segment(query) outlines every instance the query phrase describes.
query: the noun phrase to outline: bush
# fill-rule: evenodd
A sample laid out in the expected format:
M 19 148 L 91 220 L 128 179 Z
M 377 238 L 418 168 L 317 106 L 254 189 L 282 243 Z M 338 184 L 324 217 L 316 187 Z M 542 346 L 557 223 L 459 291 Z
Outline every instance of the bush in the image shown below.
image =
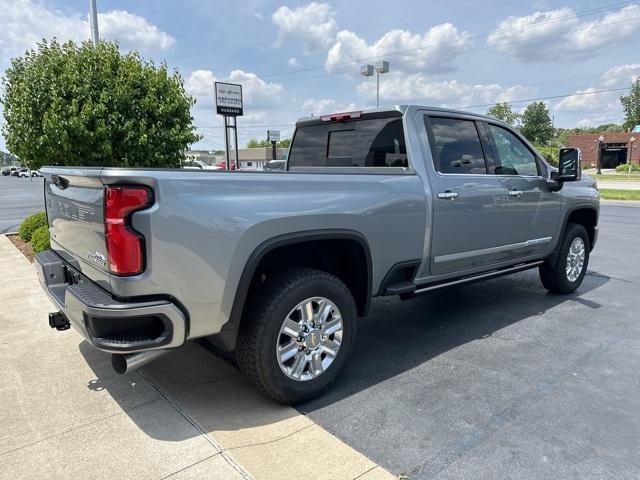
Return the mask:
M 23 221 L 19 228 L 19 235 L 22 240 L 26 242 L 30 242 L 33 234 L 38 228 L 47 226 L 47 220 L 45 212 L 39 212 L 28 217 Z
M 554 146 L 535 145 L 536 150 L 541 154 L 550 165 L 557 167 L 559 160 L 559 148 Z
M 50 249 L 50 241 L 49 230 L 47 226 L 42 226 L 35 230 L 33 233 L 31 241 L 31 246 L 35 254 Z
M 0 102 L 3 108 L 4 120 L 2 130 L 8 149 L 31 169 L 37 169 L 44 165 L 140 167 L 179 167 L 189 144 L 202 138 L 196 131 L 191 111 L 195 101 L 185 90 L 182 78 L 177 71 L 172 71 L 164 64 L 156 65 L 140 58 L 136 52 L 121 53 L 117 43 L 102 41 L 95 47 L 91 41 L 58 43 L 55 39 L 49 42 L 43 41 L 20 57 L 13 58 L 0 83 Z
M 616 167 L 616 172 L 623 173 L 628 173 L 629 171 L 629 164 L 621 164 Z M 640 164 L 631 164 L 631 172 L 634 173 L 640 173 Z

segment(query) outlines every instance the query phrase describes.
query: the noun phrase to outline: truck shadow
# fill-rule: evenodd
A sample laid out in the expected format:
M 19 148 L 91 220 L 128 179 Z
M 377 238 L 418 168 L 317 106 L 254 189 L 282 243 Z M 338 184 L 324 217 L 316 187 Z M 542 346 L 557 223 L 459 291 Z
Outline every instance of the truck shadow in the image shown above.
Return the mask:
M 542 315 L 550 309 L 567 302 L 577 302 L 595 310 L 601 307 L 600 303 L 580 297 L 608 283 L 609 277 L 593 272 L 588 272 L 579 291 L 569 295 L 554 295 L 547 292 L 540 283 L 536 269 L 506 277 L 439 290 L 404 302 L 396 298 L 375 298 L 369 316 L 360 320 L 357 341 L 347 368 L 327 393 L 320 397 L 297 407 L 303 413 L 311 412 L 336 402 L 431 360 L 444 353 L 470 342 L 488 338 L 495 332 L 518 322 Z
M 441 290 L 403 302 L 396 298 L 374 299 L 370 315 L 360 321 L 357 341 L 347 366 L 335 384 L 321 397 L 296 407 L 301 413 L 309 413 L 330 405 L 427 362 L 448 351 L 477 340 L 489 338 L 495 332 L 515 323 L 538 316 L 563 303 L 576 302 L 596 310 L 601 306 L 596 300 L 580 298 L 610 281 L 610 277 L 589 271 L 578 293 L 564 296 L 550 295 L 541 286 L 536 272 L 529 271 L 507 277 Z M 97 377 L 88 384 L 90 390 L 107 390 L 142 431 L 151 437 L 169 441 L 178 441 L 210 431 L 222 445 L 235 448 L 252 444 L 243 431 L 256 426 L 277 426 L 283 436 L 288 435 L 287 424 L 294 422 L 295 411 L 277 404 L 259 393 L 227 362 L 196 343 L 191 343 L 127 376 L 120 376 L 111 371 L 109 357 L 83 341 L 78 347 Z M 164 398 L 198 427 L 169 431 L 136 408 L 131 408 L 131 383 L 147 380 L 158 392 L 157 399 Z

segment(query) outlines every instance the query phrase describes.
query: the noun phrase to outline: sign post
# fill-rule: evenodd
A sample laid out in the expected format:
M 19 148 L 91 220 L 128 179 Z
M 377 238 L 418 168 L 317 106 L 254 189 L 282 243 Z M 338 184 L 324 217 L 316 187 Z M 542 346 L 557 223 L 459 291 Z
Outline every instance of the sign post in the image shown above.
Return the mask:
M 226 164 L 226 169 L 230 171 L 230 150 L 229 129 L 233 130 L 234 138 L 235 160 L 235 170 L 239 169 L 237 130 L 237 116 L 243 116 L 242 86 L 237 84 L 232 84 L 219 82 L 215 82 L 216 109 L 218 114 L 223 116 L 224 120 L 225 132 Z
M 272 130 L 268 130 L 267 133 L 268 141 L 271 142 L 272 146 L 272 160 L 276 160 L 277 156 L 276 148 L 276 144 L 280 141 L 280 132 L 278 131 Z

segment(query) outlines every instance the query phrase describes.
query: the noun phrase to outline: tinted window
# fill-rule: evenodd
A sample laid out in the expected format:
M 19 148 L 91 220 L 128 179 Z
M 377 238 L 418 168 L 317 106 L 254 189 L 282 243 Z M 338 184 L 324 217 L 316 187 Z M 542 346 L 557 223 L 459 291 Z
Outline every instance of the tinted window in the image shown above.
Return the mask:
M 519 138 L 506 129 L 495 125 L 489 124 L 489 129 L 491 133 L 496 147 L 498 158 L 498 164 L 495 168 L 495 173 L 499 175 L 527 175 L 536 176 L 539 174 L 536 160 L 534 155 Z
M 297 129 L 289 156 L 289 167 L 307 166 L 352 167 L 408 167 L 405 141 L 401 118 L 383 118 L 358 120 L 342 123 L 330 123 L 301 127 Z
M 447 118 L 431 117 L 426 122 L 430 125 L 432 134 L 431 147 L 436 170 L 442 173 L 463 174 L 487 174 L 486 165 L 480 138 L 474 121 Z

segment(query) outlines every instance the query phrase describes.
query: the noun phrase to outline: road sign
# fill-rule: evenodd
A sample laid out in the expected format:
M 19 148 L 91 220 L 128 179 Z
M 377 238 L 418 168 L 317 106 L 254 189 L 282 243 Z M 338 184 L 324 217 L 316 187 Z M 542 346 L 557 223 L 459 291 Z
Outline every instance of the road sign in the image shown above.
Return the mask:
M 226 116 L 243 116 L 243 111 L 242 86 L 237 84 L 231 84 L 227 83 L 215 82 L 216 107 L 218 114 Z
M 278 131 L 273 130 L 269 130 L 267 131 L 268 141 L 273 142 L 279 142 L 280 140 L 280 132 Z

